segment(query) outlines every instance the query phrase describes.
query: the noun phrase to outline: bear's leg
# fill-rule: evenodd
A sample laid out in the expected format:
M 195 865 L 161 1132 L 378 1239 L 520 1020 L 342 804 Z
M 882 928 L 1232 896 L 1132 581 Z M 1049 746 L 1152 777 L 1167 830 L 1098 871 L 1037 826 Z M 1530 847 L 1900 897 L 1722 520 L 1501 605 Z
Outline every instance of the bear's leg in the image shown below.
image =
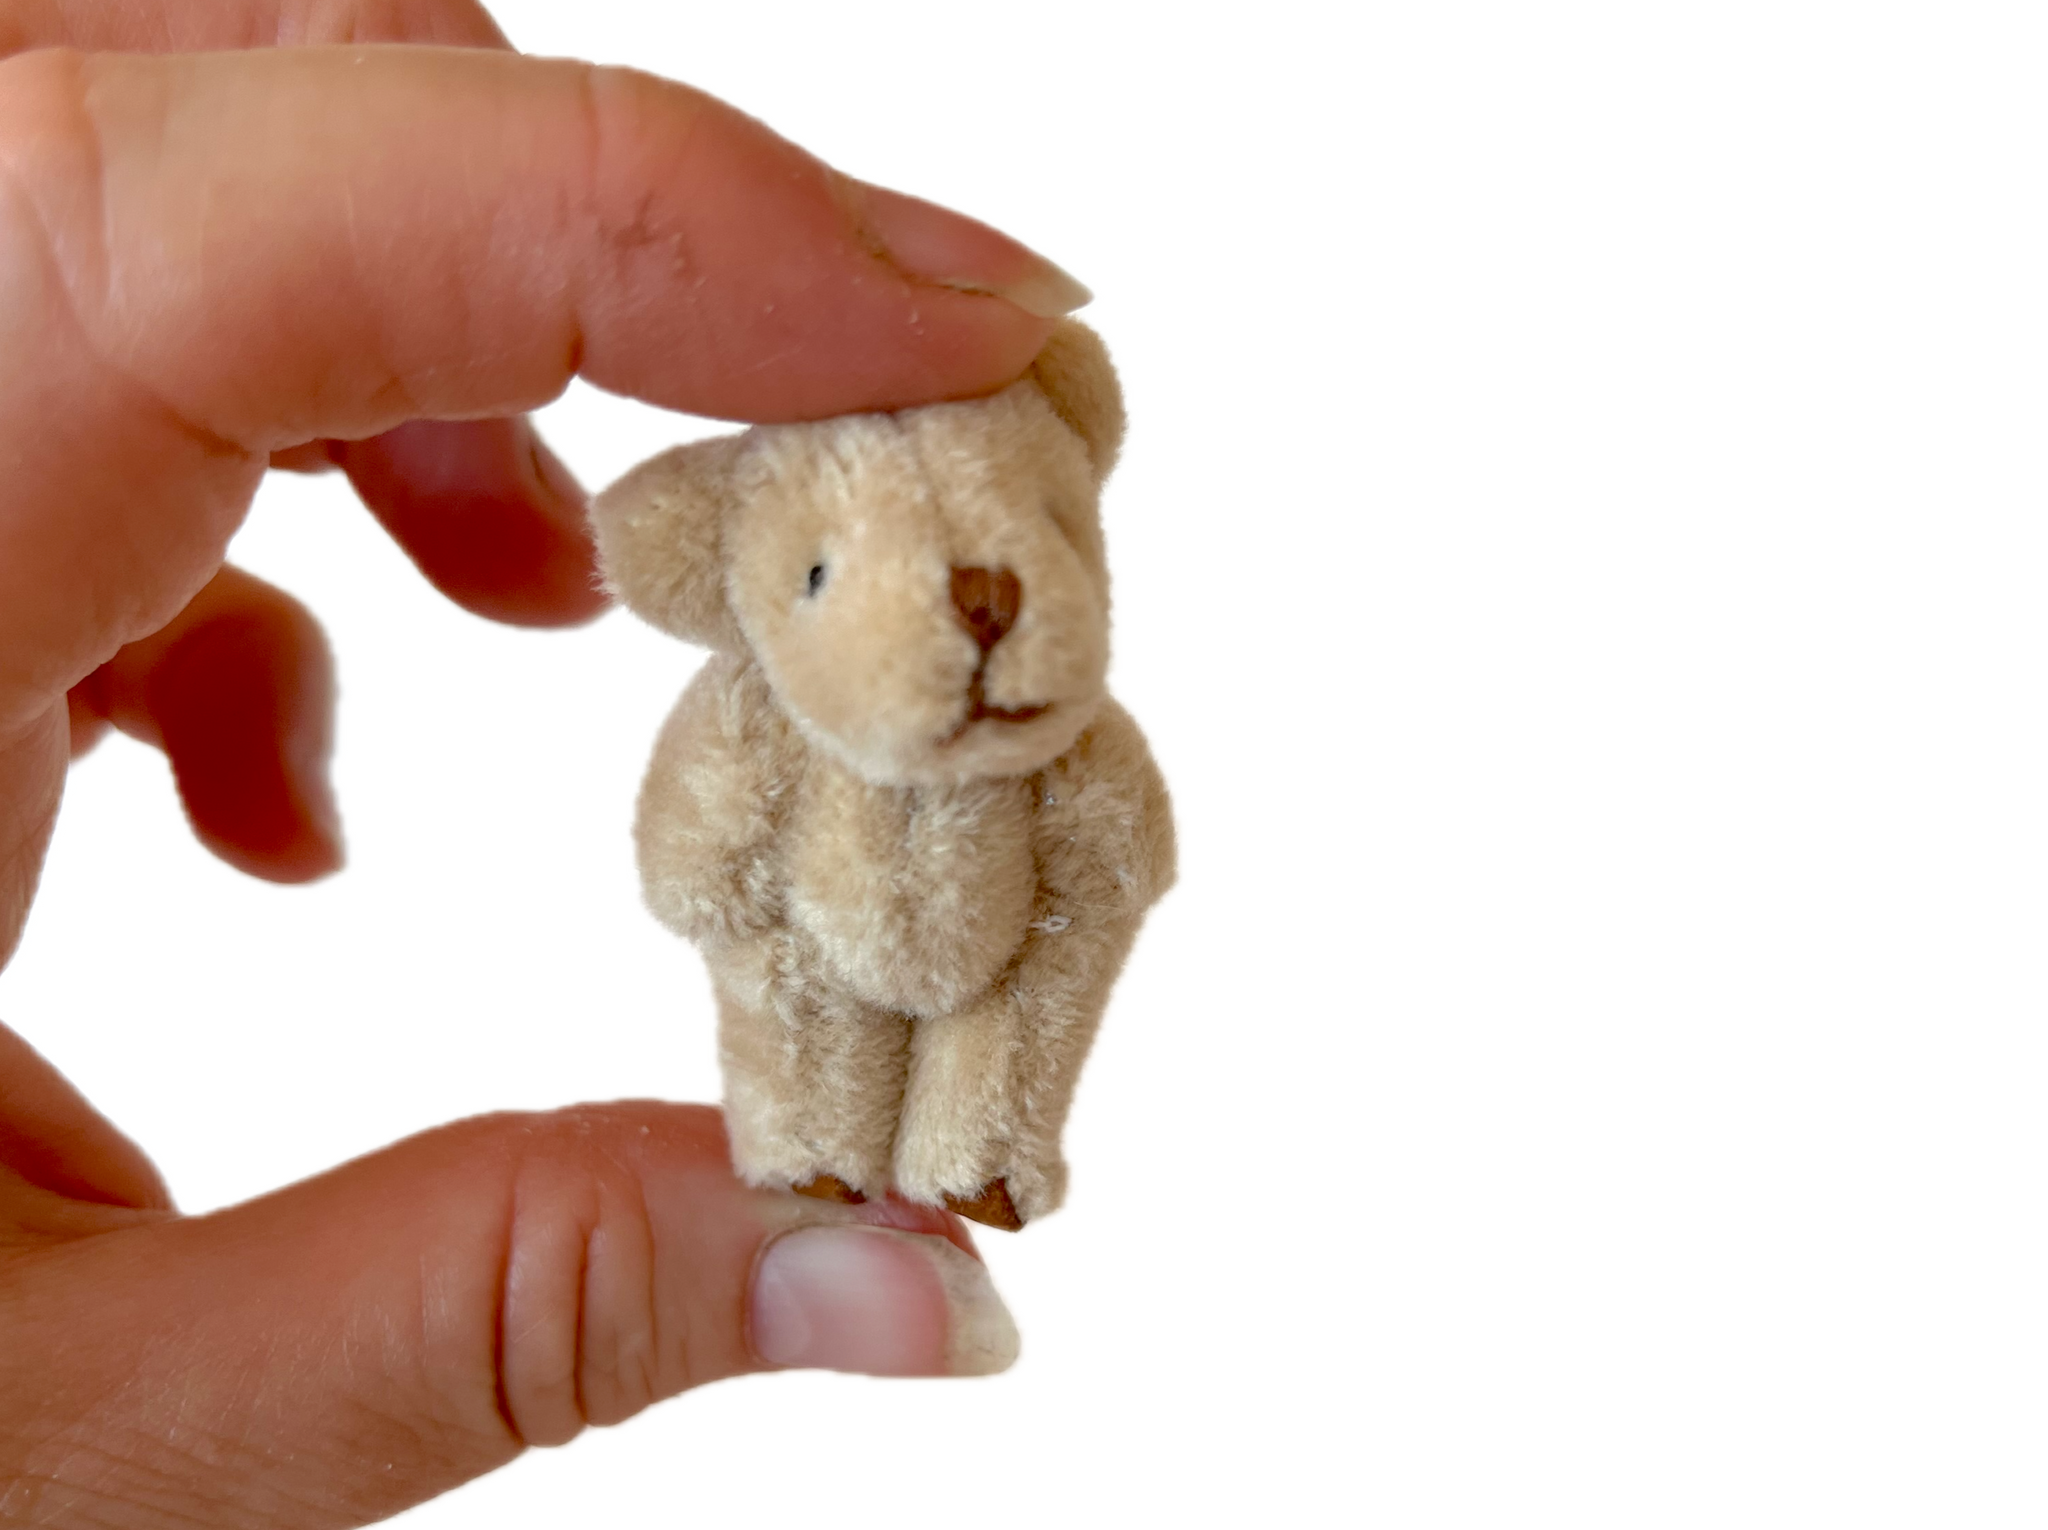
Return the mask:
M 724 952 L 715 975 L 720 1015 L 720 1052 L 725 1084 L 725 1106 L 735 1168 L 749 1183 L 847 1201 L 884 1194 L 890 1185 L 892 1148 L 909 1062 L 909 1021 L 807 981 L 772 936 L 753 952 Z
M 1078 931 L 1034 932 L 1015 965 L 974 1003 L 953 1015 L 917 1020 L 913 1026 L 911 1071 L 895 1148 L 895 1179 L 909 1199 L 943 1205 L 988 1225 L 1013 1228 L 1058 1208 L 1068 1177 L 1058 1144 L 1076 1084 L 1108 997 L 1109 989 L 1136 927 L 1089 936 Z

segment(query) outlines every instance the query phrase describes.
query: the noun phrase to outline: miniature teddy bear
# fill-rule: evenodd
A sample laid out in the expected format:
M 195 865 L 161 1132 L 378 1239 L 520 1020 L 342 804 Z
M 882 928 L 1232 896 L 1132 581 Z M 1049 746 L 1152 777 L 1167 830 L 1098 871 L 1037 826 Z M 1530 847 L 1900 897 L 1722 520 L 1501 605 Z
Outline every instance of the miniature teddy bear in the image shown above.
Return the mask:
M 667 633 L 714 649 L 663 727 L 639 802 L 635 839 L 647 900 L 657 918 L 701 947 L 715 985 L 732 1157 L 748 1182 L 854 1202 L 888 1190 L 1011 1230 L 1058 1207 L 1067 1179 L 1058 1144 L 1081 1064 L 1142 916 L 1174 880 L 1174 841 L 1166 790 L 1138 727 L 1105 690 L 1109 597 L 1098 498 L 1123 436 L 1123 402 L 1105 350 L 1094 333 L 1070 320 L 1057 330 L 1025 379 L 988 398 L 745 431 L 676 448 L 637 468 L 599 498 L 592 512 L 606 580 L 623 603 Z

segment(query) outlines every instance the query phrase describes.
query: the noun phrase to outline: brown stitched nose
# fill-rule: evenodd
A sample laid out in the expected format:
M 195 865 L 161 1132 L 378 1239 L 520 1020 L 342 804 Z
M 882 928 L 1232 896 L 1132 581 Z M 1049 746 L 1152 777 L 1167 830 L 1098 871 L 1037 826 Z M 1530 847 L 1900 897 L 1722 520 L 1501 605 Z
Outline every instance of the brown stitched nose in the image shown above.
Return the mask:
M 951 592 L 958 619 L 974 637 L 985 654 L 1015 625 L 1021 606 L 1021 582 L 1007 569 L 992 570 L 978 567 L 954 567 L 951 571 Z

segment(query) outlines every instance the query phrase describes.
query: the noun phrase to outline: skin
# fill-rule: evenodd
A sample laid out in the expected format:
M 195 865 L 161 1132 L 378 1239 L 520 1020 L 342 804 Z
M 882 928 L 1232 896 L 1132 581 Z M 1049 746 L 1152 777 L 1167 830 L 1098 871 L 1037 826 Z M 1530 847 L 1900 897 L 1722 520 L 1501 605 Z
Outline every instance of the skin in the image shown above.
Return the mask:
M 742 420 L 797 419 L 992 391 L 1024 371 L 1050 324 L 996 295 L 1043 276 L 1036 256 L 983 226 L 853 185 L 728 107 L 673 83 L 512 54 L 485 13 L 453 0 L 0 0 L 0 355 L 35 358 L 0 380 L 0 961 L 18 943 L 72 754 L 110 726 L 166 749 L 197 833 L 236 866 L 279 881 L 320 877 L 340 865 L 339 822 L 324 774 L 333 678 L 318 624 L 292 597 L 223 564 L 224 549 L 268 467 L 339 468 L 435 585 L 483 616 L 530 624 L 574 624 L 597 612 L 581 493 L 519 417 L 577 376 L 660 405 Z M 645 1102 L 459 1123 L 224 1213 L 181 1217 L 148 1159 L 13 1033 L 0 1027 L 0 1519 L 36 1524 L 341 1526 L 366 1523 L 691 1385 L 760 1367 L 745 1334 L 748 1279 L 765 1238 L 799 1220 L 862 1217 L 960 1238 L 951 1221 L 898 1206 L 823 1208 L 736 1184 L 715 1111 Z

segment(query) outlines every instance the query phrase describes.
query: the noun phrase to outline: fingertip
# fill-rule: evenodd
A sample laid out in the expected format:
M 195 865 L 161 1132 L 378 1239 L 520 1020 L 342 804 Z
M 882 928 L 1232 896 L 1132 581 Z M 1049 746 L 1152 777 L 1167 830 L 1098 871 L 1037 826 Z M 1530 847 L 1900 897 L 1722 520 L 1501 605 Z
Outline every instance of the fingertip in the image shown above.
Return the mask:
M 587 519 L 588 493 L 523 418 L 413 422 L 364 441 L 332 443 L 331 452 L 366 505 L 436 588 L 474 614 L 511 625 L 557 627 L 587 623 L 606 608 Z
M 944 1238 L 965 1254 L 977 1260 L 981 1257 L 965 1221 L 942 1207 L 911 1201 L 892 1190 L 882 1197 L 870 1199 L 850 1211 L 851 1218 L 863 1224 Z
M 865 233 L 891 263 L 913 279 L 957 291 L 998 296 L 1038 320 L 1053 320 L 1075 311 L 1093 301 L 1090 290 L 1065 270 L 1014 238 L 965 215 L 904 193 L 841 177 L 842 190 Z
M 599 387 L 687 413 L 757 423 L 797 421 L 984 395 L 1018 380 L 1041 349 L 1053 325 L 1024 306 L 1054 267 L 1011 237 L 952 210 L 853 180 L 765 124 L 686 87 L 628 70 L 598 69 L 588 84 L 601 147 L 584 192 L 592 236 L 587 256 L 576 262 L 577 356 L 582 375 Z
M 100 686 L 100 673 L 96 672 L 66 693 L 71 758 L 75 760 L 90 752 L 111 728 Z
M 846 1224 L 799 1228 L 768 1243 L 757 1265 L 749 1299 L 749 1341 L 764 1365 L 779 1369 L 815 1368 L 882 1376 L 958 1376 L 994 1374 L 1010 1367 L 1019 1352 L 1018 1329 L 983 1265 L 940 1237 L 883 1227 Z
M 331 453 L 331 442 L 316 440 L 270 452 L 268 465 L 273 470 L 315 475 L 331 471 L 337 466 Z
M 194 800 L 201 794 L 189 786 L 186 775 L 177 771 L 177 755 L 171 759 L 196 837 L 216 857 L 248 875 L 280 885 L 304 885 L 325 879 L 345 868 L 347 850 L 326 778 L 287 782 L 280 793 L 284 804 L 267 815 L 244 809 L 226 822 L 212 804 Z
M 287 885 L 315 881 L 336 871 L 344 861 L 340 819 L 329 776 L 333 705 L 332 665 L 324 640 L 309 615 L 292 603 L 264 608 L 240 606 L 183 631 L 156 661 L 144 683 L 144 697 L 196 835 L 215 855 L 248 874 Z

